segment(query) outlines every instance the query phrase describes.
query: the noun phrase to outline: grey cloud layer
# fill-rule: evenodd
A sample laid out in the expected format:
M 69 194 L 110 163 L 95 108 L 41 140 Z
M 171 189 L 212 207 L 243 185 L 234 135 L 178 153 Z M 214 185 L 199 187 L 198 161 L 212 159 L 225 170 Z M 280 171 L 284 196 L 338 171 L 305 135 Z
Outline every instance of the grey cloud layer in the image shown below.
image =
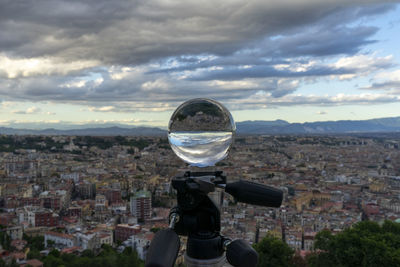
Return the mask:
M 143 1 L 130 1 L 120 0 L 112 1 L 98 0 L 74 1 L 46 0 L 29 1 L 15 0 L 0 1 L 0 49 L 8 54 L 21 57 L 55 56 L 63 60 L 96 59 L 106 64 L 138 64 L 165 57 L 186 54 L 197 54 L 206 53 L 220 55 L 228 55 L 264 37 L 297 29 L 301 26 L 314 23 L 323 19 L 325 24 L 332 23 L 331 14 L 340 14 L 336 21 L 346 22 L 360 16 L 370 15 L 387 11 L 391 6 L 367 7 L 346 12 L 339 12 L 343 9 L 357 3 L 346 1 L 281 1 L 272 3 L 268 1 L 228 1 L 221 3 L 214 1 L 184 1 L 180 3 L 153 0 Z M 291 53 L 325 53 L 322 48 L 307 47 Z M 303 44 L 308 38 L 300 35 L 293 40 Z M 370 35 L 373 29 L 366 29 L 361 35 Z M 279 46 L 285 54 L 288 43 Z M 351 44 L 356 48 L 360 43 Z
M 353 25 L 357 21 L 387 12 L 395 7 L 392 3 L 384 4 L 380 1 L 322 1 L 313 0 L 293 1 L 285 0 L 276 2 L 264 1 L 185 1 L 181 3 L 159 0 L 135 1 L 117 0 L 113 1 L 99 0 L 72 1 L 46 0 L 27 1 L 19 0 L 0 1 L 0 53 L 12 58 L 50 58 L 55 62 L 95 61 L 99 64 L 63 73 L 57 72 L 39 72 L 31 76 L 19 74 L 12 80 L 0 67 L 0 98 L 11 100 L 73 102 L 92 105 L 96 107 L 115 105 L 114 111 L 132 111 L 132 105 L 138 110 L 169 108 L 167 103 L 178 103 L 189 98 L 207 96 L 232 103 L 237 109 L 270 105 L 316 104 L 363 103 L 368 100 L 382 103 L 397 101 L 396 97 L 365 97 L 345 99 L 294 97 L 287 96 L 297 90 L 300 80 L 309 77 L 321 77 L 333 75 L 353 75 L 367 70 L 349 66 L 339 67 L 321 63 L 326 57 L 334 55 L 354 55 L 367 45 L 377 41 L 372 38 L 379 29 L 371 26 Z M 120 71 L 125 67 L 141 70 L 128 72 L 121 80 L 113 78 L 110 69 L 113 64 Z M 277 65 L 306 65 L 316 59 L 320 60 L 316 64 L 299 71 L 288 68 L 278 69 Z M 376 61 L 370 68 L 383 69 L 394 66 L 390 60 Z M 241 84 L 211 83 L 216 80 L 230 82 L 241 81 Z M 102 76 L 102 82 L 98 83 L 90 76 Z M 89 78 L 83 85 L 78 82 Z

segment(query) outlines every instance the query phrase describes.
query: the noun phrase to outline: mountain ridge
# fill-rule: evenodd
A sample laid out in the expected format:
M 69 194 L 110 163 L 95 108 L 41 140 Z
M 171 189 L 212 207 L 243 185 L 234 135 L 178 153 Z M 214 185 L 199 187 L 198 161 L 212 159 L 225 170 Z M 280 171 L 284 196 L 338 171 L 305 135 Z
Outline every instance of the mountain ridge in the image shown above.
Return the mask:
M 398 117 L 393 117 L 364 120 L 349 120 L 325 121 L 298 123 L 290 123 L 284 120 L 265 121 L 259 120 L 249 120 L 236 123 L 238 134 L 344 134 L 361 133 L 400 132 L 400 116 Z M 166 130 L 158 127 L 139 126 L 135 127 L 122 125 L 112 126 L 106 125 L 87 125 L 86 129 L 84 125 L 76 129 L 58 129 L 54 128 L 38 129 L 23 129 L 8 127 L 0 127 L 0 134 L 13 135 L 82 135 L 105 136 L 114 136 L 118 135 L 131 136 L 166 136 Z
M 238 134 L 313 134 L 328 134 L 359 133 L 391 132 L 400 132 L 400 117 L 388 117 L 390 118 L 385 118 L 365 120 L 349 120 L 327 121 L 310 122 L 300 123 L 287 123 L 289 122 L 279 120 L 275 121 L 254 121 L 250 123 L 252 121 L 247 121 L 242 124 L 241 122 L 237 123 L 237 130 Z

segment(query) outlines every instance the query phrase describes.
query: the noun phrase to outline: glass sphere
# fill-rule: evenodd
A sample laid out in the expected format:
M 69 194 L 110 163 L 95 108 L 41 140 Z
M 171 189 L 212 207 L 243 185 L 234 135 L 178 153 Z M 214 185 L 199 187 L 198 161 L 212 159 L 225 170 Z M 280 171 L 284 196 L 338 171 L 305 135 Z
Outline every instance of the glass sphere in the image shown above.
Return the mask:
M 234 135 L 236 128 L 234 121 L 229 111 L 222 105 L 216 101 L 203 98 L 197 98 L 185 102 L 178 107 L 173 114 L 169 122 L 168 131 L 168 139 L 172 149 L 177 156 L 192 166 L 199 167 L 204 167 L 213 166 L 219 161 L 225 158 L 233 141 Z

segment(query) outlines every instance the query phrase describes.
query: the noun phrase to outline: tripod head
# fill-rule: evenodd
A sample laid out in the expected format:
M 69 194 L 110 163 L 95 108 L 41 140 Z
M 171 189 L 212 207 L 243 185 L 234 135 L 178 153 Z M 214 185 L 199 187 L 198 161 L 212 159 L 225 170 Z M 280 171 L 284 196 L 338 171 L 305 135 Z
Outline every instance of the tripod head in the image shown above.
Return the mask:
M 155 238 L 152 242 L 147 255 L 146 267 L 171 267 L 170 263 L 175 261 L 180 245 L 178 235 L 188 236 L 185 259 L 188 266 L 197 266 L 199 261 L 204 265 L 205 262 L 217 267 L 220 261 L 223 265 L 225 250 L 228 262 L 235 266 L 245 266 L 250 267 L 256 265 L 258 256 L 249 244 L 243 240 L 233 240 L 220 235 L 220 213 L 219 209 L 207 194 L 218 188 L 222 188 L 240 202 L 268 207 L 280 207 L 283 197 L 282 191 L 265 185 L 242 180 L 230 183 L 226 183 L 226 178 L 220 170 L 215 172 L 187 172 L 182 176 L 172 179 L 172 185 L 177 191 L 177 199 L 178 205 L 171 210 L 169 218 L 170 222 L 170 228 L 157 233 Z M 169 250 L 161 249 L 168 246 Z

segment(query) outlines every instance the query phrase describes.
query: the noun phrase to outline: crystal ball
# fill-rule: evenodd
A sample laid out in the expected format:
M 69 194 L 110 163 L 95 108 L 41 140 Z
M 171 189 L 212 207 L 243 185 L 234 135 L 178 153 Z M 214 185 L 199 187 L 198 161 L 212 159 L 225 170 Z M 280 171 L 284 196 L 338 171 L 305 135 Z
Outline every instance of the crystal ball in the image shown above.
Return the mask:
M 178 107 L 170 118 L 168 129 L 168 139 L 172 149 L 178 157 L 192 166 L 199 167 L 204 167 L 213 166 L 218 162 L 226 157 L 233 140 L 236 129 L 234 121 L 228 109 L 218 102 L 214 100 L 202 98 L 197 98 L 185 102 Z

